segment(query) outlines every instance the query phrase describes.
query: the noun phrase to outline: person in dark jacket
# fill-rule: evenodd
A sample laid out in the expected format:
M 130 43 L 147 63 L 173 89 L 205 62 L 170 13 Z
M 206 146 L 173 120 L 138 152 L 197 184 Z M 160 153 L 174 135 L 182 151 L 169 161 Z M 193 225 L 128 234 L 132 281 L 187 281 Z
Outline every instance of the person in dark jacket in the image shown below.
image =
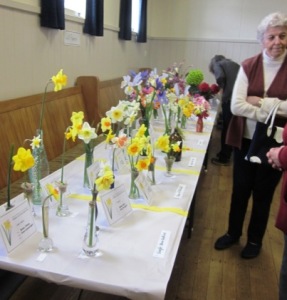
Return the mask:
M 287 237 L 287 124 L 284 128 L 283 137 L 284 145 L 280 147 L 276 148 L 271 148 L 269 152 L 267 153 L 268 161 L 271 164 L 273 168 L 278 169 L 283 171 L 283 176 L 281 194 L 280 204 L 278 214 L 277 214 L 275 226 L 279 229 L 284 233 L 284 248 L 281 266 L 279 285 L 279 300 L 286 300 L 287 298 Z
M 211 162 L 216 165 L 221 165 L 225 166 L 230 165 L 230 160 L 232 153 L 232 147 L 226 144 L 225 140 L 228 127 L 230 121 L 232 116 L 230 106 L 233 88 L 237 75 L 240 65 L 230 59 L 225 58 L 225 56 L 221 55 L 215 55 L 211 60 L 209 67 L 210 72 L 214 75 L 217 83 L 222 91 L 222 99 L 221 103 L 222 109 L 222 120 L 221 143 L 221 148 L 219 152 L 216 157 L 211 159 Z

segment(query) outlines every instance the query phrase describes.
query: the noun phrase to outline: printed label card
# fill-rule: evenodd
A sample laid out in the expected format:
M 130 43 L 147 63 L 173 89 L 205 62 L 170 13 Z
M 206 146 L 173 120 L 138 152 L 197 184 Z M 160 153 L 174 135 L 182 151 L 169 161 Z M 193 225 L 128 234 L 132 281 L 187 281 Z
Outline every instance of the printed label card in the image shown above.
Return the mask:
M 115 154 L 115 160 L 116 158 L 118 172 L 121 174 L 128 174 L 130 173 L 130 169 L 129 160 L 127 156 L 123 150 L 121 149 L 116 149 Z
M 34 219 L 32 215 L 31 209 L 28 202 L 24 199 L 21 203 L 17 203 L 14 207 L 5 212 L 1 214 L 0 219 L 0 230 L 4 244 L 8 253 L 9 253 L 16 248 L 33 234 L 37 231 Z
M 144 198 L 146 202 L 150 205 L 152 204 L 153 197 L 153 193 L 149 179 L 142 173 L 144 172 L 139 172 L 139 174 L 135 180 L 135 183 L 138 188 L 140 192 L 140 195 Z
M 123 184 L 101 195 L 100 196 L 100 197 L 105 214 L 108 221 L 110 225 L 111 225 L 122 219 L 128 215 L 132 210 L 132 209 L 125 186 Z
M 101 162 L 97 161 L 92 164 L 92 165 L 87 168 L 88 180 L 89 178 L 90 187 L 93 187 L 98 174 L 100 171 L 101 170 L 100 163 Z

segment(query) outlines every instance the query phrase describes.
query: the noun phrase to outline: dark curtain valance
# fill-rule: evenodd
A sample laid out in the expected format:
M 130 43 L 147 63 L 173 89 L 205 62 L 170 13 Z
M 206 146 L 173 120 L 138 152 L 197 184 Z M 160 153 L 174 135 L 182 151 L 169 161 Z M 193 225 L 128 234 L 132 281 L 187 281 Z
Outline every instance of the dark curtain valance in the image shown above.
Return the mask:
M 137 42 L 144 43 L 146 43 L 147 39 L 147 1 L 149 0 L 141 0 L 140 18 L 139 23 L 139 31 L 137 37 Z
M 120 5 L 120 10 L 119 29 L 119 39 L 127 40 L 131 40 L 132 36 L 131 24 L 132 12 L 132 0 L 121 0 Z
M 64 4 L 64 0 L 41 0 L 40 26 L 45 27 L 56 29 L 59 29 L 64 30 L 65 28 L 65 21 Z
M 103 36 L 104 10 L 104 6 L 103 1 L 105 0 L 86 0 L 86 16 L 84 24 L 83 32 L 91 35 L 98 36 Z

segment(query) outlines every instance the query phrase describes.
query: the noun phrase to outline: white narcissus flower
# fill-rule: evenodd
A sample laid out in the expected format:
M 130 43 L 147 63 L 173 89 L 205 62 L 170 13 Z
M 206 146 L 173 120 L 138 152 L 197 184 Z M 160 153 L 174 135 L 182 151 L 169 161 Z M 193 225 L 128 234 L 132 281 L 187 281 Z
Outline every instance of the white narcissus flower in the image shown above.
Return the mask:
M 78 138 L 82 140 L 87 144 L 93 139 L 97 138 L 97 135 L 95 131 L 95 128 L 90 127 L 89 123 L 88 122 L 84 122 L 84 123 L 81 130 L 80 130 L 78 134 Z
M 39 148 L 41 144 L 42 139 L 41 139 L 40 135 L 36 136 L 36 137 L 34 136 L 30 145 L 33 150 L 36 148 Z

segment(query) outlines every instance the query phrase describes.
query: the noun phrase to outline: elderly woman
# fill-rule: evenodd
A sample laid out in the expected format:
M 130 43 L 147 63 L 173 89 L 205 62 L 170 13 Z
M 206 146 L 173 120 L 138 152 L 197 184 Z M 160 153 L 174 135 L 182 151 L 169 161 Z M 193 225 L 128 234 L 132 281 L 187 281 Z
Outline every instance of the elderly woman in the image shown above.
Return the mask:
M 230 123 L 228 143 L 235 147 L 234 152 L 233 186 L 229 216 L 228 232 L 215 241 L 215 249 L 220 250 L 228 248 L 239 241 L 248 204 L 249 198 L 253 197 L 252 211 L 247 234 L 247 243 L 241 253 L 241 257 L 247 259 L 253 258 L 259 255 L 269 216 L 270 207 L 275 189 L 281 177 L 281 171 L 264 164 L 256 164 L 245 159 L 251 142 L 257 121 L 264 121 L 273 105 L 279 101 L 287 99 L 287 59 L 286 55 L 287 37 L 287 16 L 280 13 L 272 13 L 264 18 L 258 27 L 257 34 L 258 39 L 262 46 L 262 52 L 255 56 L 245 60 L 241 66 L 234 87 L 231 105 L 231 111 L 242 122 Z M 286 116 L 287 108 L 286 102 L 282 102 L 276 114 Z M 235 124 L 242 126 L 232 126 Z

